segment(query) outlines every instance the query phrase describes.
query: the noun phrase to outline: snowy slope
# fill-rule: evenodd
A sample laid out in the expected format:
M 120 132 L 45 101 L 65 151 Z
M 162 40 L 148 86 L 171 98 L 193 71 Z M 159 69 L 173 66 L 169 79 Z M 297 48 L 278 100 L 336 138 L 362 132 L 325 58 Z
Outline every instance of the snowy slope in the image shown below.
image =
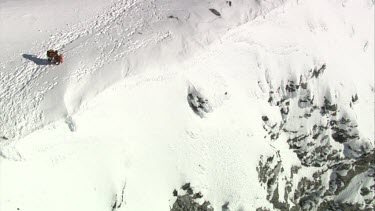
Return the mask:
M 53 34 L 47 39 L 18 50 L 7 50 L 16 54 L 2 62 L 2 98 L 6 99 L 4 109 L 2 133 L 9 139 L 21 137 L 51 121 L 74 112 L 81 99 L 96 93 L 113 82 L 130 74 L 136 74 L 149 67 L 164 66 L 170 62 L 178 62 L 181 57 L 206 45 L 216 38 L 217 34 L 254 17 L 268 8 L 274 8 L 274 4 L 268 5 L 264 9 L 258 5 L 244 3 L 234 7 L 233 11 L 228 12 L 228 20 L 216 16 L 207 9 L 213 7 L 225 10 L 229 5 L 202 1 L 187 3 L 183 2 L 131 1 L 115 1 L 110 5 L 104 0 L 102 11 L 91 14 L 90 18 L 84 18 L 86 9 L 82 10 L 84 14 L 72 16 L 81 21 L 62 27 L 61 31 Z M 42 59 L 49 48 L 57 49 L 66 54 L 64 67 L 47 67 Z M 44 17 L 38 17 L 41 8 L 45 10 L 59 11 L 59 5 L 46 9 L 43 1 L 40 7 L 35 6 L 35 14 L 28 14 L 38 20 L 35 27 L 41 24 Z M 20 33 L 8 26 L 7 17 L 13 17 L 13 13 L 6 12 L 2 28 L 8 29 L 10 34 L 17 34 L 15 41 Z M 246 9 L 246 13 L 253 7 L 254 12 L 237 17 L 232 14 Z M 4 36 L 3 43 L 5 49 L 9 49 L 10 37 Z M 5 2 L 3 11 L 12 10 L 12 4 Z M 95 11 L 97 6 L 94 2 L 84 6 L 93 6 Z M 24 22 L 20 21 L 11 24 L 23 26 Z M 68 15 L 74 13 L 71 8 L 67 8 Z M 73 89 L 75 94 L 70 94 L 69 89 Z M 11 108 L 11 111 L 5 112 L 5 108 Z M 45 30 L 44 36 L 51 31 Z M 16 11 L 23 9 L 16 7 Z M 78 6 L 76 2 L 72 7 Z M 17 18 L 19 12 L 14 14 Z M 58 19 L 65 18 L 61 15 Z
M 0 28 L 8 33 L 1 34 L 0 47 L 7 50 L 1 51 L 0 91 L 0 210 L 181 210 L 178 204 L 190 197 L 203 207 L 210 203 L 206 210 L 243 210 L 324 210 L 331 209 L 372 210 L 374 194 L 374 59 L 374 2 L 367 0 L 355 1 L 317 0 L 269 2 L 265 1 L 128 1 L 53 2 L 37 1 L 20 1 L 0 1 Z M 47 48 L 56 48 L 66 55 L 64 63 L 58 66 L 46 65 L 44 55 Z M 203 196 L 189 194 L 189 188 Z M 56 22 L 50 20 L 52 16 L 58 17 Z

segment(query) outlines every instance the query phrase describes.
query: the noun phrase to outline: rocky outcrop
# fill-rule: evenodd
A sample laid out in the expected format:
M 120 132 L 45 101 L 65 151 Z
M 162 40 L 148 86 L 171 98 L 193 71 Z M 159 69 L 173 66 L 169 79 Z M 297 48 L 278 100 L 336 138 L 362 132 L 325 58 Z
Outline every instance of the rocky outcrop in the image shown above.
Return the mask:
M 353 210 L 353 206 L 357 210 L 364 210 L 366 211 L 373 210 L 374 192 L 374 186 L 370 183 L 366 183 L 366 180 L 374 180 L 375 152 L 373 149 L 370 153 L 366 154 L 355 160 L 351 159 L 345 159 L 330 166 L 326 166 L 316 171 L 310 169 L 313 173 L 311 178 L 304 177 L 298 178 L 297 183 L 293 184 L 295 175 L 298 175 L 299 170 L 304 167 L 293 166 L 290 170 L 291 174 L 290 178 L 285 177 L 283 164 L 278 152 L 273 156 L 266 158 L 261 157 L 257 168 L 259 181 L 263 186 L 267 188 L 267 198 L 276 210 Z M 345 191 L 356 195 L 357 198 L 362 198 L 363 203 L 348 203 L 342 200 L 338 200 L 338 196 Z M 285 188 L 282 202 L 280 200 L 279 189 L 281 180 L 285 180 Z M 353 182 L 363 185 L 359 190 L 351 190 L 349 185 Z M 364 176 L 361 180 L 352 181 L 356 176 Z
M 299 81 L 289 80 L 285 83 L 280 83 L 286 85 L 273 89 L 270 85 L 269 100 L 270 105 L 279 107 L 282 121 L 278 122 L 267 116 L 262 116 L 263 126 L 270 141 L 287 141 L 289 149 L 295 152 L 302 166 L 294 166 L 290 169 L 285 168 L 279 152 L 267 158 L 261 157 L 257 169 L 260 183 L 267 189 L 267 200 L 278 210 L 372 210 L 374 199 L 374 147 L 370 140 L 365 137 L 361 137 L 355 113 L 351 108 L 358 100 L 357 93 L 348 100 L 348 105 L 338 105 L 328 92 L 321 105 L 313 94 L 320 78 L 327 66 L 323 65 L 310 71 L 308 75 L 301 76 Z M 345 201 L 347 194 L 342 194 L 349 191 L 357 199 L 359 203 L 349 203 Z M 358 190 L 348 190 L 353 181 L 363 186 Z M 298 171 L 311 172 L 309 177 L 297 175 Z M 287 139 L 280 139 L 280 137 L 287 137 Z M 281 191 L 280 187 L 286 189 Z
M 115 194 L 115 199 L 113 204 L 112 205 L 112 211 L 116 211 L 116 210 L 120 209 L 125 202 L 125 194 L 126 182 L 123 186 L 122 191 L 121 189 L 121 194 Z
M 206 113 L 211 112 L 212 112 L 212 108 L 210 104 L 206 98 L 199 92 L 196 89 L 193 85 L 190 85 L 188 91 L 187 102 L 188 100 L 189 105 L 194 112 L 196 114 L 202 118 L 204 117 Z
M 191 186 L 190 187 L 190 183 L 187 183 L 182 186 L 180 190 L 176 190 L 176 188 L 173 192 L 173 196 L 177 198 L 173 205 L 171 209 L 171 211 L 214 211 L 214 210 L 211 206 L 210 202 L 208 201 L 203 200 L 203 201 L 204 202 L 200 203 L 197 201 L 202 201 L 203 195 L 199 192 L 194 192 Z

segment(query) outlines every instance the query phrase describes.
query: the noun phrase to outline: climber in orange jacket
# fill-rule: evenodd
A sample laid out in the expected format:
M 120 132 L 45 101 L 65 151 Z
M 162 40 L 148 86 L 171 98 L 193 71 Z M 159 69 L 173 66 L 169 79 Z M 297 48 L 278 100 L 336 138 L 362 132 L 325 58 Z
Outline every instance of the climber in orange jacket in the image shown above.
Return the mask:
M 47 51 L 47 57 L 49 62 L 52 62 L 58 65 L 59 64 L 63 62 L 63 54 L 58 54 L 58 51 L 56 50 L 51 49 Z

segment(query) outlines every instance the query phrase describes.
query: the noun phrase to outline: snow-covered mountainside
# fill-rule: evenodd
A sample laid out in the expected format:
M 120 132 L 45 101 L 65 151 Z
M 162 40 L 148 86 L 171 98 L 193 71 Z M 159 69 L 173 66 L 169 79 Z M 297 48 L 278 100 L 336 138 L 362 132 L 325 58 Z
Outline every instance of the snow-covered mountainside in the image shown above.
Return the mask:
M 183 211 L 312 210 L 373 210 L 375 181 L 374 139 L 374 0 L 237 0 L 192 0 L 188 1 L 158 0 L 100 0 L 82 1 L 0 0 L 0 211 L 23 210 L 27 211 L 122 210 L 142 211 L 157 210 Z M 58 66 L 47 63 L 46 50 L 52 48 L 64 54 L 64 62 Z

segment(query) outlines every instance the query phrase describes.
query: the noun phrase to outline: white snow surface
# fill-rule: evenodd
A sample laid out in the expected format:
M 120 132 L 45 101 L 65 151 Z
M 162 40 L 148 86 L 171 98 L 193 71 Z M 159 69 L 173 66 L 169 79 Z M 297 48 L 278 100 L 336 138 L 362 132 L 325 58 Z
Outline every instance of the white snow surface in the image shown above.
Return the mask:
M 222 205 L 229 201 L 230 210 L 255 210 L 259 207 L 274 208 L 266 198 L 268 190 L 259 183 L 256 169 L 261 155 L 270 156 L 278 150 L 285 166 L 300 165 L 300 161 L 282 137 L 276 141 L 269 140 L 262 126 L 262 116 L 267 115 L 275 121 L 281 121 L 279 107 L 268 104 L 269 91 L 284 84 L 290 79 L 297 80 L 311 70 L 326 64 L 327 68 L 314 89 L 316 100 L 322 104 L 325 96 L 331 96 L 331 101 L 350 111 L 347 115 L 355 116 L 361 135 L 373 149 L 374 133 L 374 1 L 367 0 L 232 1 L 232 7 L 225 1 L 192 0 L 186 1 L 132 0 L 50 1 L 36 0 L 0 1 L 0 123 L 0 211 L 22 210 L 33 211 L 112 210 L 113 201 L 120 200 L 124 186 L 124 204 L 118 210 L 146 211 L 153 210 L 169 210 L 175 199 L 171 192 L 188 182 L 210 202 L 215 210 L 221 210 Z M 188 91 L 192 86 L 209 101 L 213 110 L 202 117 L 195 114 L 187 102 Z M 57 65 L 46 65 L 45 51 L 52 47 L 65 55 L 63 64 Z M 362 202 L 345 190 L 339 197 L 340 201 Z M 355 183 L 364 179 L 366 184 L 372 182 L 360 175 L 350 184 L 355 190 Z M 359 100 L 349 109 L 350 98 L 356 94 Z M 209 8 L 216 9 L 222 16 L 215 16 Z

